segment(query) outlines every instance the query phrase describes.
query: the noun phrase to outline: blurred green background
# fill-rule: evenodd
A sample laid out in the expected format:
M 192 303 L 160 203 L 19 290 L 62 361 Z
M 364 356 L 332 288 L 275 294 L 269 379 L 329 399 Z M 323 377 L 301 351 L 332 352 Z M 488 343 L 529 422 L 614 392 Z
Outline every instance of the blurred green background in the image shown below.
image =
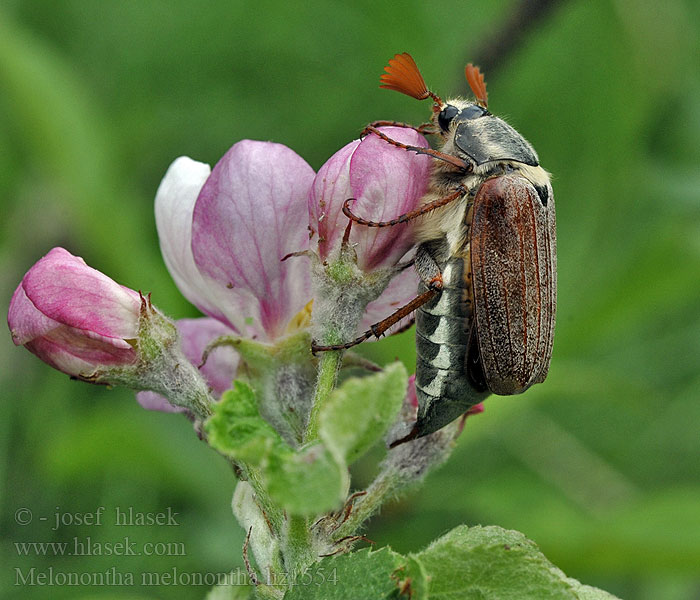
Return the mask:
M 559 239 L 559 309 L 553 361 L 548 381 L 521 397 L 489 399 L 485 414 L 471 419 L 449 464 L 429 477 L 424 488 L 389 506 L 367 528 L 369 538 L 402 551 L 416 550 L 457 524 L 496 524 L 525 532 L 567 574 L 631 600 L 700 598 L 700 3 L 694 0 L 657 2 L 571 0 L 556 8 L 513 52 L 486 70 L 492 111 L 505 117 L 532 142 L 554 179 Z M 0 296 L 3 312 L 23 273 L 53 246 L 61 245 L 128 287 L 152 291 L 155 303 L 176 318 L 198 314 L 179 294 L 161 261 L 152 212 L 153 193 L 171 160 L 182 154 L 214 164 L 230 145 L 243 138 L 278 141 L 292 147 L 316 169 L 370 120 L 395 119 L 419 123 L 428 116 L 429 105 L 377 88 L 379 73 L 394 52 L 411 51 L 433 90 L 444 96 L 465 92 L 462 67 L 501 29 L 518 2 L 331 2 L 100 0 L 4 0 L 0 6 Z M 0 595 L 7 598 L 203 598 L 206 588 L 187 585 L 102 587 L 17 586 L 17 572 L 50 573 L 142 572 L 221 573 L 240 565 L 243 534 L 229 512 L 234 479 L 225 462 L 197 440 L 185 418 L 141 411 L 130 392 L 77 384 L 12 345 L 9 333 L 0 337 L 0 526 Z M 84 540 L 180 543 L 185 556 L 21 556 L 15 543 Z M 114 527 L 115 507 L 145 512 L 176 511 L 178 527 Z M 363 348 L 382 363 L 399 356 L 413 369 L 412 331 Z M 54 514 L 89 513 L 105 506 L 101 527 L 70 524 L 55 529 Z M 357 468 L 357 486 L 367 483 L 373 467 L 368 461 Z M 18 525 L 16 510 L 30 508 L 32 524 Z

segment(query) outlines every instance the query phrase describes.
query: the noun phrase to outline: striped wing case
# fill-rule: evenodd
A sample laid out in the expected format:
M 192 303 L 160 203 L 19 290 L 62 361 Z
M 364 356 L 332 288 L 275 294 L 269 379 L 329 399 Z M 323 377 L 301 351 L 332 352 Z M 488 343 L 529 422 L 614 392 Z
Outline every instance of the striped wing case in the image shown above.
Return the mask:
M 495 394 L 508 395 L 521 393 L 535 383 L 542 382 L 547 374 L 551 356 L 556 308 L 556 245 L 554 199 L 550 185 L 539 191 L 521 175 L 509 174 L 489 179 L 482 184 L 475 198 L 470 240 L 475 319 L 479 349 L 487 386 Z

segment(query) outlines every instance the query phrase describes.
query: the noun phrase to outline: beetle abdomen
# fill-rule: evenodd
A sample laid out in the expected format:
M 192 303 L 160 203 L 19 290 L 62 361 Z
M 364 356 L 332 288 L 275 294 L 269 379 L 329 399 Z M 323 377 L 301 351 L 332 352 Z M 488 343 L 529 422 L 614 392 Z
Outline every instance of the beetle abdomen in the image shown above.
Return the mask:
M 458 255 L 450 258 L 442 268 L 443 289 L 440 294 L 417 310 L 416 317 L 416 389 L 420 407 L 417 425 L 419 437 L 433 432 L 452 421 L 473 405 L 482 401 L 489 393 L 485 386 L 473 377 L 473 369 L 469 368 L 469 360 L 478 360 L 478 349 L 473 338 L 470 344 L 470 329 L 472 313 L 471 300 L 467 268 L 468 262 L 464 255 Z

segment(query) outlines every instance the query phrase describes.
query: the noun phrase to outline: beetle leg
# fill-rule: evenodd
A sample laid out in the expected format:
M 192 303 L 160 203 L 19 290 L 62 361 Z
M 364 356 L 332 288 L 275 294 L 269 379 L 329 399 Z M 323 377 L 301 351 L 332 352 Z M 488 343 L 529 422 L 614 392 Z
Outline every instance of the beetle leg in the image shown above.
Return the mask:
M 414 219 L 452 202 L 466 195 L 468 191 L 463 185 L 459 185 L 455 192 L 446 197 L 423 206 L 415 210 L 401 215 L 395 219 L 388 221 L 371 221 L 363 219 L 352 212 L 348 206 L 350 202 L 356 199 L 350 198 L 344 202 L 342 210 L 345 215 L 352 221 L 364 226 L 373 227 L 385 227 L 397 225 Z
M 431 123 L 424 123 L 418 126 L 414 126 L 403 122 L 383 120 L 375 121 L 366 126 L 362 134 L 363 137 L 371 132 L 370 127 L 375 128 L 389 126 L 399 127 L 412 129 L 421 134 L 433 135 L 438 133 L 437 128 Z
M 373 325 L 359 337 L 347 343 L 334 345 L 319 345 L 314 341 L 312 341 L 311 349 L 313 354 L 320 351 L 345 350 L 361 343 L 373 336 L 379 338 L 391 327 L 405 317 L 427 302 L 440 292 L 435 289 L 428 289 L 428 290 L 397 310 L 392 315 Z
M 389 143 L 397 147 L 420 154 L 425 154 L 446 162 L 465 172 L 470 172 L 472 169 L 472 165 L 452 155 L 437 151 L 432 149 L 404 144 L 393 139 L 386 135 L 375 127 L 368 125 L 363 131 L 362 136 L 369 133 L 373 133 Z
M 411 328 L 415 323 L 415 316 L 411 316 L 411 317 L 405 324 L 398 328 L 393 331 L 392 331 L 391 335 L 396 335 L 404 332 Z

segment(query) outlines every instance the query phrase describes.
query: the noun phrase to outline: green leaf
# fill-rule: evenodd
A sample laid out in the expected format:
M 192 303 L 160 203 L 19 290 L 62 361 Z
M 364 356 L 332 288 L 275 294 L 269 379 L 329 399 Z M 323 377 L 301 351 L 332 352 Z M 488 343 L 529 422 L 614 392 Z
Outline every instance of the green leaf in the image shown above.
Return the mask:
M 564 573 L 547 560 L 536 545 L 519 532 L 506 530 L 496 527 L 473 527 L 459 526 L 439 539 L 422 552 L 411 555 L 428 581 L 428 594 L 446 600 L 480 599 L 489 598 L 502 600 L 545 599 L 586 598 L 590 600 L 615 598 L 608 593 L 585 586 L 574 580 L 567 578 Z
M 578 600 L 615 600 L 617 597 L 603 590 L 585 585 L 572 578 L 567 578 L 567 582 L 571 585 L 572 590 L 575 594 L 575 598 Z
M 347 463 L 351 464 L 382 438 L 400 410 L 407 386 L 407 373 L 402 363 L 395 362 L 381 372 L 368 377 L 348 379 L 340 388 L 335 390 L 322 410 L 320 417 L 320 437 L 327 445 L 344 457 Z
M 401 570 L 406 563 L 406 559 L 388 548 L 383 548 L 375 552 L 366 549 L 336 557 L 331 557 L 313 565 L 297 578 L 294 585 L 285 596 L 285 600 L 335 600 L 388 598 L 397 591 Z
M 341 456 L 330 451 L 321 441 L 306 447 L 297 452 L 284 442 L 280 436 L 259 414 L 255 392 L 245 383 L 235 380 L 233 389 L 226 392 L 214 408 L 214 413 L 205 426 L 210 445 L 231 458 L 247 465 L 259 467 L 262 474 L 263 484 L 272 499 L 290 513 L 301 515 L 318 514 L 339 506 L 346 495 L 349 484 L 347 468 Z
M 214 413 L 205 426 L 210 445 L 232 459 L 245 462 L 251 465 L 258 465 L 271 453 L 285 454 L 291 451 L 278 434 L 259 414 L 254 391 L 246 383 L 235 381 L 232 389 L 224 393 L 220 400 L 214 407 Z
M 346 466 L 339 461 L 322 443 L 318 442 L 297 452 L 282 454 L 270 455 L 270 460 L 264 468 L 269 495 L 286 510 L 297 515 L 309 515 L 318 514 L 338 507 L 346 496 L 349 484 L 349 477 Z
M 351 598 L 404 599 L 438 598 L 442 600 L 461 599 L 496 600 L 544 600 L 548 599 L 613 600 L 614 596 L 568 578 L 545 558 L 535 544 L 518 532 L 504 530 L 497 527 L 470 527 L 462 526 L 451 531 L 420 553 L 403 556 L 386 547 L 376 551 L 365 549 L 341 556 L 328 558 L 312 566 L 300 576 L 285 597 L 286 600 L 330 600 Z

